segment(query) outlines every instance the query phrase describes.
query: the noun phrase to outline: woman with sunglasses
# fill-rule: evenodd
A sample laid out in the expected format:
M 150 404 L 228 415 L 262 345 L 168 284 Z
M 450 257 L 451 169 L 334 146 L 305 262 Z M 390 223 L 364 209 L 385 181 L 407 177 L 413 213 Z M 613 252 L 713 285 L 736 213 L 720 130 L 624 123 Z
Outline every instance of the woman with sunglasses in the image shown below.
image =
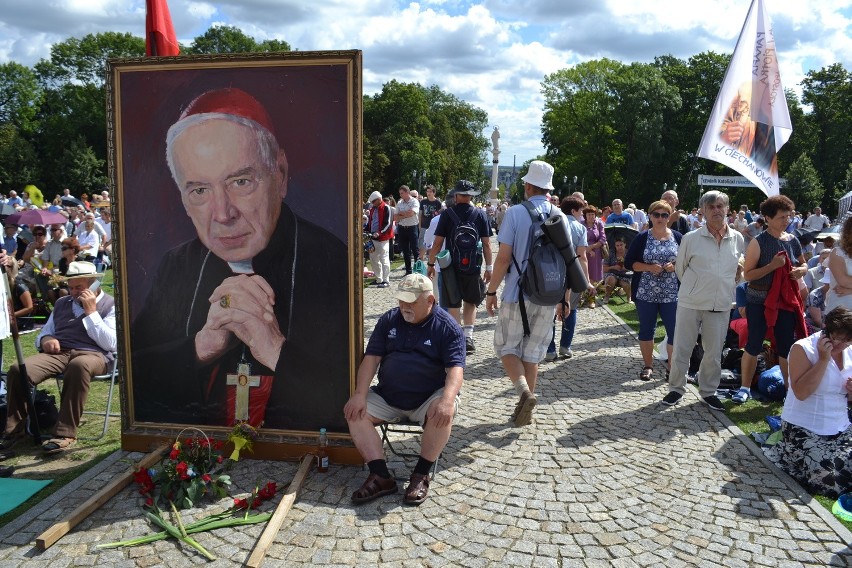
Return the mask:
M 852 311 L 838 306 L 826 315 L 824 329 L 795 343 L 789 351 L 789 389 L 781 416 L 783 438 L 779 443 L 764 450 L 768 458 L 811 491 L 832 498 L 852 490 L 852 426 L 849 419 L 848 407 L 852 392 Z
M 63 240 L 61 245 L 62 257 L 57 266 L 59 275 L 66 276 L 70 263 L 75 261 L 77 255 L 80 251 L 80 246 L 77 237 L 70 237 Z M 69 293 L 67 284 L 63 279 L 54 286 L 51 294 L 52 300 L 55 304 L 56 299 Z
M 646 382 L 652 378 L 654 338 L 658 315 L 661 318 L 666 329 L 668 339 L 667 343 L 668 361 L 671 360 L 679 282 L 675 273 L 675 262 L 682 235 L 678 232 L 668 228 L 668 221 L 672 211 L 671 205 L 664 200 L 653 202 L 649 208 L 650 228 L 636 236 L 629 247 L 625 261 L 626 268 L 633 271 L 632 284 L 632 298 L 636 305 L 639 321 L 639 344 L 644 366 L 638 377 Z

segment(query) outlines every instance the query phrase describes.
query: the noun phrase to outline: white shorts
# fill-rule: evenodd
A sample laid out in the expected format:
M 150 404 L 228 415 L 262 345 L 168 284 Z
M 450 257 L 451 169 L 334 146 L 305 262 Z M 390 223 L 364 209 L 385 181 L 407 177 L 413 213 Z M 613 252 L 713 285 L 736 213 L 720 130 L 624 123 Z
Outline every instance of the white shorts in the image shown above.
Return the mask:
M 423 404 L 416 408 L 411 410 L 405 410 L 394 407 L 390 405 L 377 393 L 370 389 L 367 395 L 367 413 L 371 416 L 386 423 L 396 423 L 405 421 L 416 422 L 423 426 L 425 422 L 427 412 L 433 401 L 442 397 L 445 389 L 441 388 L 428 398 Z M 458 394 L 455 399 L 454 415 L 457 414 L 459 402 Z
M 494 348 L 498 356 L 513 355 L 518 356 L 522 361 L 530 363 L 539 363 L 544 357 L 548 346 L 553 336 L 553 325 L 555 310 L 555 306 L 541 306 L 526 300 L 525 304 L 530 330 L 530 337 L 524 337 L 523 326 L 519 303 L 513 303 L 505 302 L 500 304 L 494 338 Z

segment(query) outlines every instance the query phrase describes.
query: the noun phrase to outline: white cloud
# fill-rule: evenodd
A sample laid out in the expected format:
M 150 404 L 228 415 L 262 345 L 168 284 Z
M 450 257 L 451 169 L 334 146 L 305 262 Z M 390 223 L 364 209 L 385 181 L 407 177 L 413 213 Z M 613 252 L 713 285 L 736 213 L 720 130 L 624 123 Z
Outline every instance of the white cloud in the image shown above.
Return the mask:
M 749 4 L 740 0 L 708 0 L 700 3 L 677 0 L 401 0 L 324 0 L 318 3 L 301 0 L 171 0 L 170 8 L 177 35 L 186 44 L 216 21 L 233 25 L 258 39 L 281 38 L 298 50 L 357 49 L 364 50 L 364 89 L 370 95 L 392 79 L 438 86 L 487 111 L 491 125 L 501 126 L 502 163 L 510 163 L 512 154 L 518 154 L 518 164 L 541 153 L 540 126 L 542 103 L 539 84 L 545 75 L 581 61 L 605 56 L 626 62 L 652 60 L 655 55 L 671 54 L 684 59 L 704 51 L 732 52 Z M 52 43 L 102 30 L 144 34 L 144 2 L 140 0 L 14 0 L 0 12 L 0 62 L 12 60 L 29 65 L 48 55 Z M 852 0 L 773 0 L 766 5 L 773 20 L 785 87 L 795 88 L 807 72 L 838 62 L 852 69 Z

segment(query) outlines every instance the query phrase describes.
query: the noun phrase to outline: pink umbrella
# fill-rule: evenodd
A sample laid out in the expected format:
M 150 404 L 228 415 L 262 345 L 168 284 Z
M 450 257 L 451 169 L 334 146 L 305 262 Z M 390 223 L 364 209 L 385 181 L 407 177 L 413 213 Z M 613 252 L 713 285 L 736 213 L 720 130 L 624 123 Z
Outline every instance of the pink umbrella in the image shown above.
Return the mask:
M 37 209 L 32 209 L 27 211 L 11 214 L 6 220 L 6 224 L 27 225 L 40 225 L 63 224 L 69 220 L 63 215 L 57 212 L 52 212 L 47 210 Z

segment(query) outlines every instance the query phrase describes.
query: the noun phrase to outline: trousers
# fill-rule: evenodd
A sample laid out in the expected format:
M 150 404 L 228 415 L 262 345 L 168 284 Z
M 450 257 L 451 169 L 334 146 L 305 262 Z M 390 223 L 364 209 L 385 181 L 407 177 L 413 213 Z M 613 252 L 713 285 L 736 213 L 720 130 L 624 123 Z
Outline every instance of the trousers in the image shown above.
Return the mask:
M 698 373 L 699 394 L 702 398 L 714 395 L 721 379 L 721 356 L 730 316 L 730 310 L 718 312 L 691 309 L 679 305 L 677 309 L 672 359 L 670 363 L 669 386 L 670 390 L 685 395 L 686 376 L 689 366 L 689 361 L 700 330 L 704 352 Z
M 29 383 L 35 386 L 50 378 L 60 374 L 64 376 L 58 420 L 53 433 L 57 437 L 77 438 L 76 431 L 79 426 L 88 394 L 91 380 L 93 376 L 106 373 L 107 367 L 104 356 L 98 352 L 82 350 L 67 350 L 57 354 L 40 353 L 27 358 L 25 362 Z M 11 433 L 16 431 L 26 418 L 26 397 L 30 394 L 24 391 L 18 363 L 14 363 L 9 369 L 7 377 L 7 418 L 4 433 Z

